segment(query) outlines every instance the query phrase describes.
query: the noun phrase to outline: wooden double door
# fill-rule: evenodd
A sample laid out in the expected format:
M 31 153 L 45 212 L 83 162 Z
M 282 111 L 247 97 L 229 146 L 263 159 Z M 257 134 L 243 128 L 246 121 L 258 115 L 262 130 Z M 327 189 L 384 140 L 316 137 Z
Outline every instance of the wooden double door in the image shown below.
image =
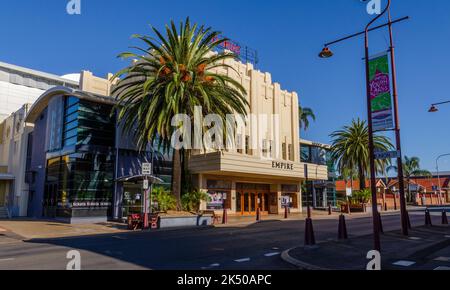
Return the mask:
M 264 192 L 253 190 L 242 190 L 236 192 L 236 211 L 242 215 L 256 215 L 257 209 L 259 208 L 262 214 L 269 214 L 269 200 L 270 192 Z

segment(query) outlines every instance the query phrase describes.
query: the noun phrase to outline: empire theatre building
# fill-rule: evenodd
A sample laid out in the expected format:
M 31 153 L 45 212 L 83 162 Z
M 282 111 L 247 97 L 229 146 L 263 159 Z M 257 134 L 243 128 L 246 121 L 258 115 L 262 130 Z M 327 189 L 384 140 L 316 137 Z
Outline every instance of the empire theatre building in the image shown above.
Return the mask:
M 227 59 L 226 63 L 235 69 L 223 69 L 222 73 L 226 74 L 240 82 L 246 90 L 249 105 L 247 114 L 254 117 L 246 118 L 245 130 L 240 130 L 235 134 L 238 146 L 224 150 L 199 150 L 190 157 L 189 170 L 193 177 L 193 183 L 199 189 L 209 194 L 209 201 L 201 205 L 203 210 L 214 210 L 221 211 L 225 207 L 231 215 L 255 215 L 259 207 L 261 214 L 280 214 L 284 212 L 284 207 L 289 206 L 292 213 L 302 212 L 302 184 L 307 180 L 328 180 L 328 166 L 302 163 L 300 158 L 299 101 L 297 93 L 282 90 L 280 84 L 272 82 L 271 75 L 254 69 L 253 65 Z

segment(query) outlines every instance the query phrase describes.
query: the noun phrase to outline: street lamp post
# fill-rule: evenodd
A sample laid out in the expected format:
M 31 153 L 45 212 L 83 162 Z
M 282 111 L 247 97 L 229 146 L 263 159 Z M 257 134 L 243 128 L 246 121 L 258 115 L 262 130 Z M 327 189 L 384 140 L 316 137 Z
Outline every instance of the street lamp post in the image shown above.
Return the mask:
M 373 223 L 374 245 L 374 250 L 381 251 L 380 232 L 380 220 L 378 214 L 378 203 L 377 199 L 376 178 L 375 164 L 374 149 L 373 130 L 372 117 L 371 119 L 372 111 L 371 92 L 370 83 L 369 46 L 369 29 L 371 25 L 389 10 L 391 4 L 391 0 L 388 0 L 388 3 L 386 7 L 383 12 L 369 22 L 365 30 L 365 55 L 366 77 L 367 108 L 368 123 L 369 145 L 370 172 L 371 178 L 372 203 Z
M 369 133 L 369 146 L 370 160 L 371 180 L 372 200 L 373 208 L 374 239 L 375 249 L 380 249 L 379 231 L 380 227 L 378 216 L 378 212 L 376 190 L 376 177 L 373 138 L 373 129 L 371 115 L 372 112 L 370 94 L 369 51 L 369 32 L 375 30 L 388 26 L 389 27 L 390 43 L 391 64 L 392 70 L 393 94 L 395 117 L 395 129 L 397 148 L 399 155 L 397 159 L 400 197 L 401 207 L 401 215 L 402 231 L 404 235 L 408 235 L 407 216 L 402 163 L 399 116 L 398 107 L 398 99 L 396 78 L 395 51 L 393 36 L 392 25 L 410 18 L 408 16 L 392 21 L 390 13 L 391 0 L 388 0 L 388 4 L 381 14 L 374 18 L 366 27 L 365 31 L 361 32 L 327 43 L 322 51 L 318 56 L 322 58 L 328 58 L 333 56 L 333 52 L 329 48 L 330 45 L 365 34 L 365 54 L 366 76 L 367 102 Z M 386 12 L 390 12 L 388 16 L 389 20 L 388 23 L 371 28 L 372 24 L 385 14 Z
M 442 192 L 440 176 L 439 165 L 439 160 L 444 157 L 449 156 L 450 156 L 450 153 L 446 153 L 448 154 L 443 154 L 437 157 L 436 162 L 436 167 L 438 179 L 438 183 L 439 197 L 442 202 Z
M 400 131 L 400 122 L 398 106 L 398 96 L 396 76 L 395 49 L 393 37 L 393 32 L 390 9 L 388 9 L 388 15 L 390 42 L 391 67 L 392 73 L 393 98 L 394 106 L 395 126 L 396 148 L 398 154 L 397 159 L 397 163 L 399 184 L 400 206 L 401 212 L 401 216 L 402 232 L 404 236 L 408 236 L 408 222 L 405 193 L 404 178 L 403 166 L 402 157 L 401 140 Z

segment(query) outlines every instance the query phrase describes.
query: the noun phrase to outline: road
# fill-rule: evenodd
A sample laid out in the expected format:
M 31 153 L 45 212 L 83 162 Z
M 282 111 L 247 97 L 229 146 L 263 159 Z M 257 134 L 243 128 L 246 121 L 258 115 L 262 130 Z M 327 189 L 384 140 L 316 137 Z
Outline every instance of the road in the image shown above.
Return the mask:
M 265 221 L 245 227 L 237 228 L 204 228 L 149 232 L 135 232 L 59 239 L 41 240 L 36 240 L 24 242 L 0 236 L 0 270 L 11 269 L 44 269 L 65 270 L 68 262 L 66 255 L 69 250 L 78 250 L 81 254 L 81 268 L 85 270 L 101 269 L 99 270 L 146 269 L 196 270 L 204 269 L 225 270 L 263 270 L 296 269 L 281 259 L 280 255 L 282 251 L 302 244 L 304 235 L 304 221 Z M 324 220 L 314 220 L 316 239 L 319 242 L 337 238 L 337 217 Z M 372 219 L 367 217 L 347 219 L 349 237 L 371 234 L 372 230 Z M 383 216 L 384 231 L 400 230 L 400 218 L 398 214 L 394 215 Z M 424 219 L 423 214 L 417 215 L 411 214 L 411 222 L 413 226 L 423 225 Z M 433 219 L 437 224 L 439 217 L 434 215 Z

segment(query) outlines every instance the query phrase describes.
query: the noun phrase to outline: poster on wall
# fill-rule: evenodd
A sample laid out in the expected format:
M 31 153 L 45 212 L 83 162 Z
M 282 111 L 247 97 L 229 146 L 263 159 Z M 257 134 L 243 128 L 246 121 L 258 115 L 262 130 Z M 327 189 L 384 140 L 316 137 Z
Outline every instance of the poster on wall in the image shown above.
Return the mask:
M 209 196 L 209 200 L 207 204 L 207 209 L 210 210 L 219 210 L 223 209 L 223 206 L 227 196 L 226 192 L 213 191 L 209 191 L 208 194 Z
M 387 54 L 383 54 L 383 55 L 371 58 L 369 61 L 369 72 L 370 96 L 372 108 L 371 115 L 374 132 L 379 131 L 384 131 L 392 129 L 394 126 L 392 104 L 392 99 L 390 85 L 389 58 Z

